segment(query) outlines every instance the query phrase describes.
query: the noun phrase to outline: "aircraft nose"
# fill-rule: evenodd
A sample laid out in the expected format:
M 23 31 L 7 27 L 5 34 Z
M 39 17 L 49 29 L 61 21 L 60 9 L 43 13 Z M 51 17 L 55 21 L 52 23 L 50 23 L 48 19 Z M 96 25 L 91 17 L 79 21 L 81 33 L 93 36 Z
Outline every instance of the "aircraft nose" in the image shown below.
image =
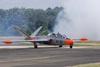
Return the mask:
M 65 41 L 64 41 L 66 45 L 74 44 L 72 43 L 75 42 L 71 39 L 65 39 Z

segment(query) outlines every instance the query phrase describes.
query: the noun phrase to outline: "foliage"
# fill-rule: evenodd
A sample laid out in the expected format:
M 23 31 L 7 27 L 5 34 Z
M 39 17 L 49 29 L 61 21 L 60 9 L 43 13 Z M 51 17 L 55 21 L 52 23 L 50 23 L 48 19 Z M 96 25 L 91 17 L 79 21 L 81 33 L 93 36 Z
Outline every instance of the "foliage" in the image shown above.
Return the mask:
M 56 7 L 52 9 L 51 8 L 45 9 L 47 10 L 39 9 L 33 9 L 19 8 L 14 8 L 6 10 L 2 9 L 0 9 L 0 35 L 19 35 L 15 30 L 14 32 L 13 25 L 19 26 L 18 27 L 20 28 L 25 32 L 30 35 L 32 32 L 40 26 L 43 26 L 43 28 L 41 32 L 43 32 L 40 34 L 46 34 L 49 32 L 47 31 L 52 31 L 53 27 L 55 24 L 55 20 L 57 16 L 57 14 L 64 8 L 60 7 Z

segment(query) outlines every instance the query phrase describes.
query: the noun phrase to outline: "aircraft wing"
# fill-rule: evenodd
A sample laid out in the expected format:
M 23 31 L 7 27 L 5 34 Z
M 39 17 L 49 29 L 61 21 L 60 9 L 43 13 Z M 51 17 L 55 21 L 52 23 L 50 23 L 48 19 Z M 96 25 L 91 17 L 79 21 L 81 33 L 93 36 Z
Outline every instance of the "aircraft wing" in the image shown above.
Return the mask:
M 37 39 L 35 40 L 6 40 L 2 41 L 3 43 L 8 44 L 19 42 L 39 42 L 37 43 L 42 42 L 49 41 L 49 39 Z

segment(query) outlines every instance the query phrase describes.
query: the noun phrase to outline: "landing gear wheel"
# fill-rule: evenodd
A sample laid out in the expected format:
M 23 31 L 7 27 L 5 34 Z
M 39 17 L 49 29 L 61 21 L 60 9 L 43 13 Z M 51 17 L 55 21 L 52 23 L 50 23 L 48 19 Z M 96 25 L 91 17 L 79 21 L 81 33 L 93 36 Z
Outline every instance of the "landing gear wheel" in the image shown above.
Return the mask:
M 37 44 L 35 43 L 33 43 L 34 47 L 34 48 L 38 48 Z
M 74 48 L 73 47 L 73 45 L 70 45 L 70 49 Z
M 34 45 L 34 48 L 38 48 L 38 46 L 36 45 Z
M 62 45 L 59 45 L 59 47 L 62 47 Z

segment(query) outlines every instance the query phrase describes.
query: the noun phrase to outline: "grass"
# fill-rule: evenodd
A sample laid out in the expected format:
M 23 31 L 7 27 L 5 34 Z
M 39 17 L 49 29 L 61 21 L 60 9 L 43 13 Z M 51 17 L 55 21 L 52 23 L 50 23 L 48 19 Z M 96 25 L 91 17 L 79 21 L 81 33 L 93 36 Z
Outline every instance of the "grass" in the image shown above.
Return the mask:
M 71 67 L 100 67 L 100 63 L 88 63 L 90 64 L 85 64 L 73 66 L 68 66 Z
M 74 45 L 79 46 L 100 46 L 100 42 L 98 41 L 87 41 L 85 42 L 75 42 Z

